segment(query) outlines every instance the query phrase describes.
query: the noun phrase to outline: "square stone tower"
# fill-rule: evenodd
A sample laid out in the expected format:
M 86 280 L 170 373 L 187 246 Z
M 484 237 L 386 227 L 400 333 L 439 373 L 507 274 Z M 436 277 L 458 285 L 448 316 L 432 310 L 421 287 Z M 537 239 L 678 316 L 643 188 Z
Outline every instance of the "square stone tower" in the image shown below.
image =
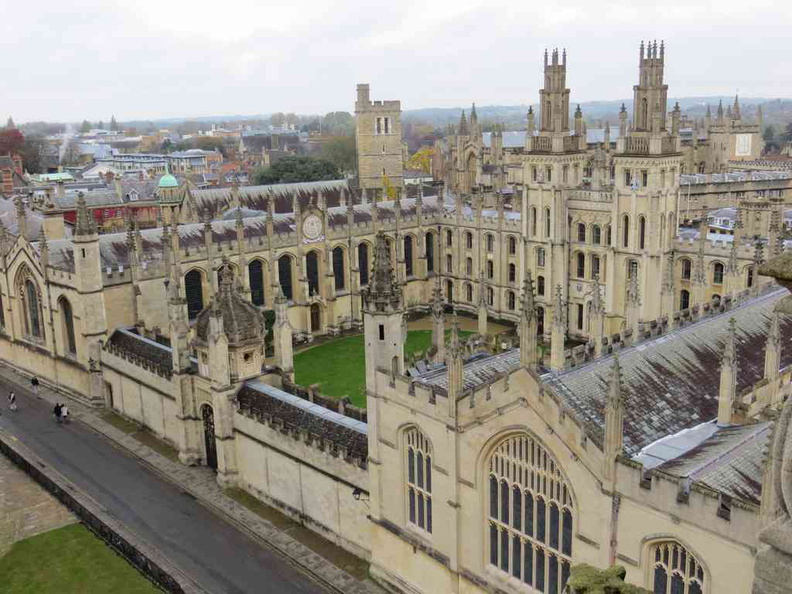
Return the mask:
M 403 184 L 402 137 L 400 100 L 384 101 L 370 101 L 369 84 L 357 84 L 357 99 L 355 104 L 356 124 L 356 139 L 358 166 L 359 186 L 367 195 L 382 194 L 386 177 L 391 188 L 395 188 L 395 192 L 401 193 Z

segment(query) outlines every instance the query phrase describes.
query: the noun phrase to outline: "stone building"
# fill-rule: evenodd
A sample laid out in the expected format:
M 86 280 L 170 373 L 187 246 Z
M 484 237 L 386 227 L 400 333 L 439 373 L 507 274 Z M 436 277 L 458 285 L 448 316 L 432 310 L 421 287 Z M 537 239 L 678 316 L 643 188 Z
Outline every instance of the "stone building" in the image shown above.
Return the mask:
M 125 233 L 99 234 L 85 197 L 77 195 L 73 231 L 57 208 L 31 208 L 21 194 L 0 202 L 0 356 L 9 365 L 90 404 L 108 407 L 146 427 L 176 448 L 183 463 L 213 466 L 223 486 L 239 486 L 371 562 L 372 572 L 397 592 L 561 592 L 572 563 L 625 564 L 628 580 L 662 593 L 748 592 L 759 526 L 775 517 L 762 450 L 789 386 L 792 358 L 779 347 L 792 335 L 792 320 L 772 309 L 781 294 L 757 268 L 764 260 L 781 252 L 780 201 L 773 202 L 765 220 L 728 240 L 710 241 L 704 221 L 698 233 L 679 234 L 680 110 L 666 114 L 663 47 L 643 48 L 631 126 L 624 109 L 614 146 L 590 148 L 580 111 L 570 116 L 565 53 L 547 54 L 539 113 L 529 115 L 529 131 L 518 154 L 502 150 L 500 129 L 490 139 L 498 161 L 477 168 L 485 143 L 474 109 L 456 141 L 462 160 L 448 186 L 402 193 L 399 102 L 370 102 L 367 85 L 358 86 L 357 114 L 360 179 L 199 190 L 163 174 L 156 189 L 161 225 L 145 230 L 131 220 Z M 292 343 L 349 330 L 364 331 L 367 409 L 358 409 L 294 384 Z M 491 317 L 517 326 L 520 346 L 494 354 L 462 341 L 455 325 L 445 344 L 446 307 L 478 317 L 480 336 Z M 434 364 L 423 372 L 405 366 L 405 315 L 432 310 Z M 263 310 L 275 310 L 269 346 Z M 491 180 L 498 191 L 482 191 L 482 180 Z

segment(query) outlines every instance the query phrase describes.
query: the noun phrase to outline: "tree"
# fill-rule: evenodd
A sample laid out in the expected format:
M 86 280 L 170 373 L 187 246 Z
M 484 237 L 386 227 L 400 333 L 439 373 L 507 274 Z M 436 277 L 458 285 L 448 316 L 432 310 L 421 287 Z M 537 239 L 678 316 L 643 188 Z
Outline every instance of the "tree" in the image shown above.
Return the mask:
M 114 116 L 114 115 L 111 116 L 110 125 L 110 130 L 113 131 L 117 131 L 119 130 L 118 125 Z
M 778 143 L 775 138 L 775 131 L 771 125 L 766 126 L 762 135 L 763 140 L 765 145 L 765 152 L 770 153 L 777 151 L 779 147 Z
M 432 155 L 434 154 L 434 150 L 429 147 L 423 147 L 409 157 L 406 168 L 409 169 L 419 170 L 427 174 L 431 172 L 431 167 Z
M 224 142 L 222 138 L 210 136 L 202 136 L 195 139 L 193 144 L 195 148 L 206 150 L 217 150 L 223 153 L 224 146 Z
M 283 127 L 286 122 L 286 116 L 283 112 L 279 112 L 274 114 L 270 117 L 270 125 L 277 128 Z
M 283 158 L 267 168 L 260 168 L 254 172 L 253 179 L 255 184 L 265 184 L 307 182 L 314 181 L 340 179 L 341 175 L 337 167 L 327 160 L 304 156 L 294 156 Z
M 80 157 L 80 152 L 79 145 L 75 137 L 70 137 L 62 149 L 59 155 L 61 164 L 78 164 Z
M 354 134 L 355 125 L 353 116 L 348 112 L 338 111 L 327 113 L 322 120 L 322 132 L 326 134 L 341 135 Z
M 322 145 L 319 157 L 334 164 L 341 173 L 355 173 L 357 164 L 355 138 L 352 136 L 340 136 L 332 138 Z
M 20 155 L 22 156 L 24 169 L 30 173 L 43 173 L 45 168 L 44 159 L 47 150 L 47 146 L 46 136 L 39 134 L 32 134 L 26 136 L 23 144 L 19 151 Z
M 24 143 L 25 139 L 21 132 L 15 128 L 0 130 L 0 155 L 9 155 L 19 152 Z
M 785 128 L 785 132 L 781 135 L 781 140 L 784 142 L 792 142 L 792 122 L 791 122 L 787 124 Z
M 97 124 L 97 129 L 104 130 L 105 126 L 104 127 L 104 122 L 100 120 Z
M 91 126 L 90 122 L 84 119 L 80 127 L 80 132 L 82 133 L 86 133 L 90 132 Z

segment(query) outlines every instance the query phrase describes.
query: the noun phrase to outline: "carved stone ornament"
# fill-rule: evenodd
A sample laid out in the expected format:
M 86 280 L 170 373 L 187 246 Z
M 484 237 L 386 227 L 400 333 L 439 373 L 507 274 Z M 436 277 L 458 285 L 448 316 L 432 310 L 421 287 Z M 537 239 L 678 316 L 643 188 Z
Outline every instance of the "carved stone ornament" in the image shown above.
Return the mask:
M 316 214 L 312 213 L 305 217 L 302 227 L 302 233 L 306 243 L 316 242 L 322 239 L 323 229 L 322 219 Z

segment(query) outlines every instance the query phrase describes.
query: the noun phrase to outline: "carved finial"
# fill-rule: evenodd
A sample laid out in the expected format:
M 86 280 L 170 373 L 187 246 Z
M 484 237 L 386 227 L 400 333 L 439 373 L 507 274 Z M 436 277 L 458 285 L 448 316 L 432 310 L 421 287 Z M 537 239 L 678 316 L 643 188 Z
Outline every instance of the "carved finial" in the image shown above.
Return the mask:
M 528 321 L 532 320 L 536 315 L 536 307 L 532 275 L 530 271 L 527 271 L 525 278 L 523 289 L 523 296 L 522 317 Z
M 88 210 L 84 194 L 82 192 L 78 192 L 77 205 L 77 211 L 75 231 L 75 235 L 79 236 L 84 235 L 93 235 L 96 231 L 96 226 L 92 215 Z

